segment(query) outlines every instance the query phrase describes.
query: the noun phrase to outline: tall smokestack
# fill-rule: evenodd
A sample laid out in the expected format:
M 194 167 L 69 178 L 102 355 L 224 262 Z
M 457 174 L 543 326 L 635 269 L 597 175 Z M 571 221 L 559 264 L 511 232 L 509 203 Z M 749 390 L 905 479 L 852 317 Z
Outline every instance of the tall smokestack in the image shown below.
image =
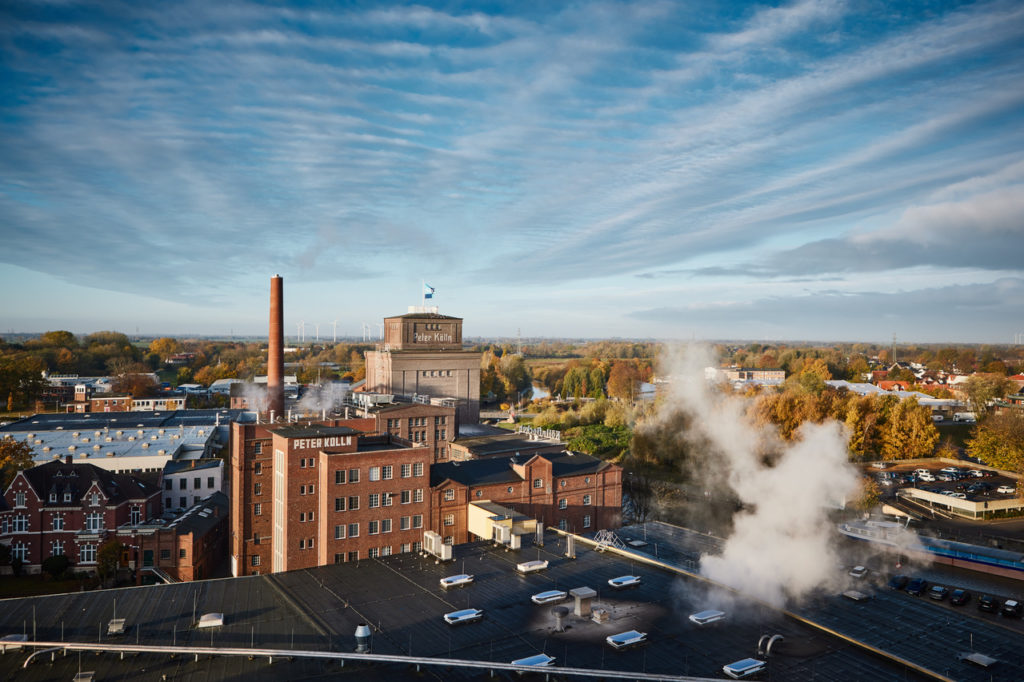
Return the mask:
M 271 414 L 284 414 L 283 357 L 283 280 L 278 274 L 271 278 L 270 297 L 269 343 L 268 354 L 267 410 Z

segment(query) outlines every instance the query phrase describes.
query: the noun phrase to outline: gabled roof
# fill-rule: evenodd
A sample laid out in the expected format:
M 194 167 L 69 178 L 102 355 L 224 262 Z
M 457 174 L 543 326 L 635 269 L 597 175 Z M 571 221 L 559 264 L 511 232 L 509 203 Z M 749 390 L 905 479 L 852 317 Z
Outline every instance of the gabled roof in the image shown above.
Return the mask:
M 512 468 L 512 464 L 523 465 L 535 457 L 545 459 L 552 463 L 552 476 L 557 478 L 598 472 L 612 465 L 604 461 L 585 454 L 565 451 L 558 453 L 533 453 L 506 458 L 502 457 L 443 463 L 430 466 L 431 487 L 436 487 L 448 480 L 469 486 L 476 486 L 507 483 L 518 483 L 523 481 L 522 477 Z
M 50 505 L 49 498 L 51 492 L 57 494 L 57 504 L 80 505 L 82 496 L 95 484 L 102 492 L 113 506 L 134 499 L 146 499 L 159 492 L 158 488 L 132 476 L 124 474 L 116 474 L 88 463 L 79 463 L 69 464 L 62 462 L 54 461 L 25 470 L 21 472 L 44 504 Z M 64 493 L 72 493 L 71 502 L 64 502 Z

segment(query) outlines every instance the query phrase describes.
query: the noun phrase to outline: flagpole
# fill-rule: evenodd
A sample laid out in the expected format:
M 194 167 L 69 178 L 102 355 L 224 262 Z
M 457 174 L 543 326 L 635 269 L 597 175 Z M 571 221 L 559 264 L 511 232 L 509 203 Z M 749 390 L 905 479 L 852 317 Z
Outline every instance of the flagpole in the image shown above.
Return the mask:
M 421 280 L 421 310 L 425 309 L 425 297 L 426 287 L 425 280 Z

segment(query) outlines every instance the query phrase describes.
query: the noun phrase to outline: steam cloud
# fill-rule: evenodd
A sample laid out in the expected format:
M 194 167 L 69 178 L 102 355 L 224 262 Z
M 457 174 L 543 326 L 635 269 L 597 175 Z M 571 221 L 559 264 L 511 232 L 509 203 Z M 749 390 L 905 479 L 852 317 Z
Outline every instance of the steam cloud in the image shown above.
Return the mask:
M 695 463 L 694 469 L 709 473 L 720 485 L 723 480 L 745 507 L 733 517 L 733 529 L 720 555 L 701 557 L 701 572 L 709 578 L 729 585 L 776 606 L 836 580 L 837 558 L 833 547 L 836 531 L 827 514 L 858 490 L 859 473 L 848 463 L 846 438 L 839 423 L 807 424 L 801 430 L 797 443 L 782 443 L 772 429 L 754 424 L 746 412 L 749 402 L 738 397 L 725 395 L 706 381 L 703 368 L 716 364 L 709 348 L 690 346 L 673 352 L 670 369 L 672 377 L 669 408 L 690 413 L 690 432 L 682 435 L 689 441 L 702 444 L 702 461 Z
M 328 382 L 316 387 L 312 387 L 305 393 L 296 406 L 297 410 L 301 413 L 312 413 L 317 414 L 325 412 L 329 414 L 342 405 L 348 392 L 348 385 L 340 382 Z

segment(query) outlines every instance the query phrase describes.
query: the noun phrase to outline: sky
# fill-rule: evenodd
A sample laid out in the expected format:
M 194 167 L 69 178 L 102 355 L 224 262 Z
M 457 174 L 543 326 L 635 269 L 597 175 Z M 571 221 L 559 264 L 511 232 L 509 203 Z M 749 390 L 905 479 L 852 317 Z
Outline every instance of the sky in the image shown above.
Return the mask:
M 115 330 L 146 335 L 266 335 L 270 277 L 284 276 L 286 334 L 354 336 L 422 302 L 423 282 L 432 286 L 440 313 L 463 317 L 466 336 L 872 341 L 1011 343 L 1024 331 L 1024 3 L 1006 2 L 604 2 L 284 3 L 7 0 L 0 10 L 0 333 Z

